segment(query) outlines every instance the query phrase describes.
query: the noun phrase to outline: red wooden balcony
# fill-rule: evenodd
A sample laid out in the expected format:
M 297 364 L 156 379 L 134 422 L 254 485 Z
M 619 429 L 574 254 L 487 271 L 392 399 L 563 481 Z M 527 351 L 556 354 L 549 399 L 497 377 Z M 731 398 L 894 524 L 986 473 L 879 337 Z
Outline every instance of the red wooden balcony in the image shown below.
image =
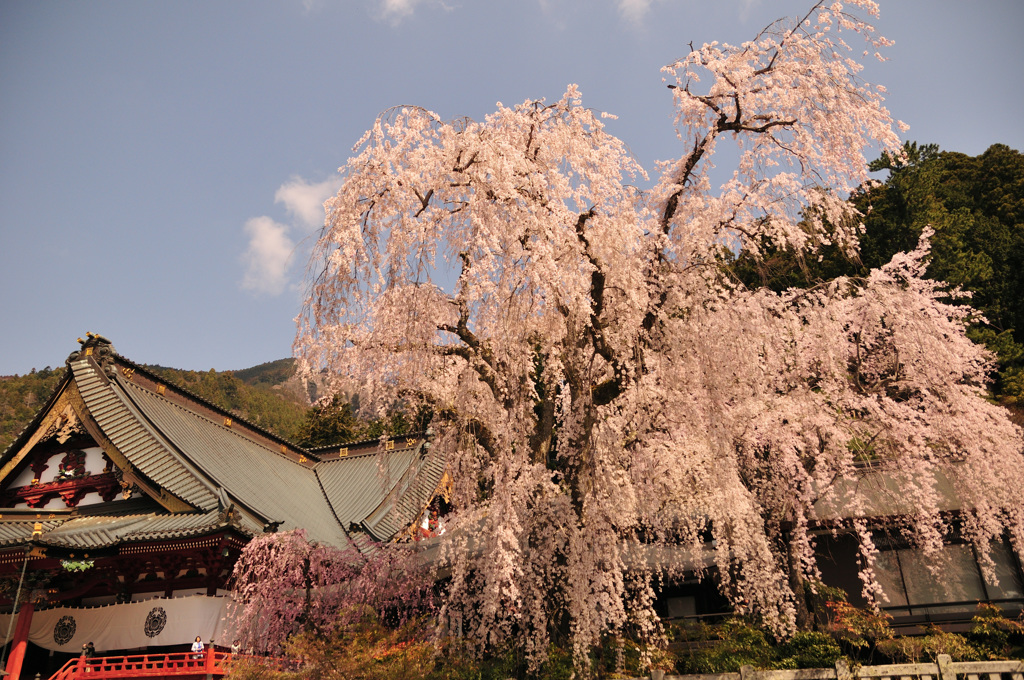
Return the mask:
M 191 678 L 222 677 L 228 672 L 232 655 L 227 652 L 211 651 L 199 655 L 189 652 L 184 652 L 165 654 L 146 654 L 73 659 L 52 676 L 50 680 L 103 680 L 109 678 L 129 679 L 136 678 L 171 677 L 187 680 Z

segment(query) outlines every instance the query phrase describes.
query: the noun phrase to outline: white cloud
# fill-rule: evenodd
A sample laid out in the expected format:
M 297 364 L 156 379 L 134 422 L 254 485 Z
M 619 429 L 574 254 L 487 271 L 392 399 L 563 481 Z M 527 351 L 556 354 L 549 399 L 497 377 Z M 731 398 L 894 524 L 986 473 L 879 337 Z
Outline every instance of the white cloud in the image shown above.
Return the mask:
M 422 0 L 381 0 L 380 6 L 382 18 L 389 20 L 396 23 L 400 21 L 404 18 L 412 14 L 415 8 Z
M 289 229 L 288 225 L 278 223 L 269 217 L 263 216 L 249 219 L 243 228 L 249 237 L 249 246 L 243 256 L 247 269 L 241 284 L 243 288 L 258 293 L 273 295 L 280 295 L 288 285 L 288 269 L 295 245 L 287 233 Z
M 435 9 L 439 8 L 445 11 L 452 11 L 455 7 L 444 0 L 375 0 L 378 7 L 378 18 L 396 25 L 407 17 L 411 16 L 419 5 L 428 5 Z
M 322 226 L 325 218 L 324 203 L 327 198 L 334 195 L 341 186 L 341 177 L 338 176 L 318 183 L 311 183 L 301 177 L 297 177 L 279 187 L 275 195 L 275 202 L 283 204 L 288 212 L 300 222 L 299 226 L 305 231 Z
M 619 9 L 624 17 L 635 24 L 640 24 L 649 9 L 651 4 L 651 0 L 618 0 Z
M 642 25 L 655 0 L 615 0 L 621 15 L 627 20 L 638 27 Z M 746 21 L 762 3 L 762 0 L 739 0 L 739 17 L 742 21 Z M 548 0 L 540 0 L 543 7 Z
M 302 258 L 304 245 L 297 253 L 295 238 L 306 244 L 309 234 L 324 225 L 325 214 L 324 201 L 337 192 L 341 185 L 341 177 L 337 176 L 321 182 L 312 182 L 300 177 L 295 177 L 280 186 L 274 194 L 275 203 L 282 204 L 289 217 L 286 223 L 278 222 L 267 216 L 251 218 L 243 226 L 249 242 L 246 252 L 241 256 L 246 268 L 241 284 L 242 288 L 258 294 L 278 295 L 291 285 L 290 271 L 296 260 Z

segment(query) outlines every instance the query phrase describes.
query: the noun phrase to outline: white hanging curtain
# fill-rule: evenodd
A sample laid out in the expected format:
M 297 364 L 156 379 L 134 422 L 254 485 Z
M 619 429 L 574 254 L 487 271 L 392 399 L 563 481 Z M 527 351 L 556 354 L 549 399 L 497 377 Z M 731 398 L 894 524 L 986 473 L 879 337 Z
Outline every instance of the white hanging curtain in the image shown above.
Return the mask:
M 230 597 L 197 595 L 170 599 L 159 598 L 137 602 L 82 608 L 62 607 L 33 612 L 28 639 L 39 647 L 60 652 L 79 653 L 83 645 L 92 641 L 99 655 L 108 650 L 136 649 L 151 646 L 190 645 L 198 634 L 206 645 L 213 639 L 219 645 L 230 646 L 234 634 L 227 617 Z M 10 614 L 0 616 L 0 630 L 7 630 Z

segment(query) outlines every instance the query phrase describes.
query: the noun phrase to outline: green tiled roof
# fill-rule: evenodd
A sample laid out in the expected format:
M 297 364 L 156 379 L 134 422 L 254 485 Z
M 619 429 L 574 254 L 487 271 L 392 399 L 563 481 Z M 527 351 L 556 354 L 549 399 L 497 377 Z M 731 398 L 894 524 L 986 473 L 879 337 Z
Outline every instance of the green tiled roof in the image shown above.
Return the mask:
M 173 514 L 155 513 L 122 515 L 75 516 L 41 522 L 43 535 L 33 541 L 40 545 L 68 549 L 95 550 L 113 547 L 122 544 L 156 539 L 167 540 L 203 535 L 230 526 L 219 511 L 205 513 L 185 513 Z M 23 544 L 32 537 L 35 522 L 18 520 L 0 522 L 0 546 Z M 243 516 L 233 527 L 242 533 L 253 535 L 261 532 L 262 526 Z
M 384 457 L 372 450 L 367 453 L 322 462 L 316 466 L 316 473 L 337 517 L 346 527 L 353 523 L 360 523 L 384 501 L 396 488 L 402 480 L 409 467 L 418 457 L 419 446 L 387 452 Z
M 225 509 L 234 505 L 231 527 L 244 534 L 257 535 L 271 522 L 286 530 L 303 527 L 311 539 L 339 546 L 355 545 L 362 550 L 372 550 L 374 542 L 394 539 L 416 519 L 437 488 L 444 474 L 445 460 L 417 438 L 400 438 L 397 449 L 379 452 L 372 446 L 357 447 L 351 456 L 327 460 L 246 422 L 234 422 L 233 415 L 180 389 L 114 353 L 107 340 L 92 337 L 67 361 L 70 371 L 62 385 L 73 379 L 90 417 L 139 476 L 194 508 L 195 512 L 167 512 L 157 502 L 134 499 L 118 511 L 119 502 L 78 512 L 43 522 L 43 536 L 32 540 L 35 522 L 21 514 L 0 518 L 0 547 L 30 542 L 64 548 L 97 549 L 131 542 L 197 536 L 227 527 Z M 23 445 L 42 421 L 42 411 L 15 443 Z M 354 524 L 361 530 L 350 537 L 346 528 Z M 14 454 L 16 446 L 4 453 L 4 461 Z
M 283 521 L 282 529 L 305 528 L 312 539 L 338 545 L 347 545 L 348 539 L 326 500 L 312 468 L 304 466 L 268 447 L 200 414 L 182 407 L 155 393 L 130 383 L 125 383 L 123 388 L 140 413 L 187 459 L 218 486 L 224 488 L 229 496 L 271 521 Z
M 109 439 L 141 473 L 192 506 L 208 510 L 218 507 L 214 492 L 175 453 L 173 447 L 139 415 L 118 385 L 102 374 L 96 364 L 88 359 L 83 358 L 70 363 L 81 395 L 93 418 Z
M 316 472 L 337 516 L 346 527 L 355 523 L 368 532 L 374 540 L 385 541 L 392 539 L 415 521 L 438 487 L 444 474 L 445 467 L 443 456 L 430 452 L 421 440 L 408 448 L 381 453 L 375 452 L 322 462 L 316 466 Z

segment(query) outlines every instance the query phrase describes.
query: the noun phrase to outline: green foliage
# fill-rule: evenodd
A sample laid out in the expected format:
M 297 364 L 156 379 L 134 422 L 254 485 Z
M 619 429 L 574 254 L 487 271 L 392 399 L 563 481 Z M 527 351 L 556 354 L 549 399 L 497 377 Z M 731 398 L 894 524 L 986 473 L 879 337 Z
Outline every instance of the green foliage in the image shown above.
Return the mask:
M 730 619 L 718 626 L 710 626 L 702 623 L 678 629 L 674 637 L 678 640 L 684 640 L 697 644 L 688 654 L 681 655 L 676 665 L 679 672 L 688 674 L 738 672 L 743 665 L 750 665 L 759 668 L 774 668 L 778 659 L 776 650 L 765 631 L 745 619 Z
M 386 434 L 391 437 L 403 435 L 415 430 L 423 430 L 430 419 L 422 414 L 415 418 L 410 417 L 402 408 L 396 407 L 386 415 L 368 422 L 355 417 L 356 407 L 337 393 L 329 403 L 316 404 L 307 412 L 297 437 L 297 443 L 308 448 L 314 448 L 344 444 L 349 442 L 379 438 Z
M 871 169 L 890 169 L 889 179 L 882 185 L 865 191 L 852 199 L 865 216 L 866 233 L 862 239 L 861 259 L 866 267 L 878 266 L 899 250 L 912 247 L 927 224 L 935 228 L 928 276 L 960 287 L 973 295 L 970 301 L 988 320 L 974 327 L 971 338 L 984 344 L 998 356 L 999 373 L 994 389 L 997 395 L 1013 399 L 1024 397 L 1024 387 L 1018 377 L 1024 364 L 1024 347 L 1016 341 L 1024 330 L 1024 154 L 997 143 L 976 158 L 953 152 L 941 152 L 933 145 L 918 148 L 916 144 L 907 144 L 907 161 L 896 164 L 881 158 Z
M 789 640 L 779 645 L 778 652 L 780 659 L 776 667 L 781 668 L 821 668 L 832 667 L 844 654 L 837 642 L 828 634 L 816 631 L 802 631 L 797 633 Z
M 335 395 L 331 403 L 315 405 L 307 411 L 297 437 L 297 443 L 304 447 L 311 448 L 340 444 L 361 439 L 364 426 L 355 418 L 350 403 L 342 399 L 341 395 Z
M 412 420 L 403 409 L 396 408 L 387 415 L 376 419 L 369 422 L 365 427 L 360 438 L 365 439 L 379 438 L 385 434 L 391 436 L 397 436 L 405 434 L 413 430 Z
M 1024 658 L 1024 621 L 1006 619 L 997 605 L 980 603 L 972 621 L 972 625 L 966 637 L 979 651 L 983 658 L 993 660 L 1013 658 Z
M 250 368 L 232 371 L 235 377 L 250 385 L 260 385 L 271 388 L 286 382 L 295 375 L 296 367 L 294 358 L 286 358 L 260 364 Z
M 675 647 L 683 647 L 684 651 L 677 651 L 676 670 L 683 674 L 737 672 L 743 664 L 762 669 L 790 669 L 831 667 L 845 654 L 835 639 L 827 633 L 814 631 L 803 631 L 784 641 L 776 641 L 763 629 L 744 619 L 730 619 L 719 625 L 713 626 L 701 623 L 674 627 Z
M 863 214 L 864 233 L 861 237 L 858 257 L 850 257 L 831 244 L 819 248 L 819 259 L 798 257 L 789 252 L 767 248 L 759 260 L 743 251 L 729 266 L 734 277 L 748 287 L 766 286 L 774 290 L 809 286 L 841 276 L 862 276 L 889 261 L 895 253 L 915 249 L 923 229 L 930 224 L 935 231 L 927 277 L 944 281 L 971 293 L 970 303 L 987 319 L 972 328 L 972 339 L 983 344 L 997 355 L 998 373 L 992 391 L 1009 402 L 1024 398 L 1024 344 L 1017 342 L 1024 330 L 1024 154 L 998 143 L 976 158 L 953 152 L 940 152 L 936 145 L 905 144 L 904 159 L 887 156 L 872 162 L 870 170 L 890 172 L 885 182 L 859 191 L 850 199 Z
M 47 367 L 39 371 L 33 369 L 28 375 L 0 377 L 0 452 L 4 451 L 31 420 L 45 403 L 59 382 L 64 372 L 63 368 L 55 370 Z
M 511 645 L 482 659 L 478 658 L 468 651 L 460 640 L 448 639 L 440 647 L 433 673 L 429 676 L 429 680 L 506 680 L 514 678 L 530 678 L 534 680 L 569 680 L 574 677 L 580 677 L 575 672 L 571 655 L 567 650 L 554 646 L 549 649 L 547 660 L 541 668 L 532 673 L 528 672 L 526 658 Z
M 924 661 L 935 662 L 939 654 L 947 654 L 955 661 L 977 661 L 983 658 L 981 652 L 964 637 L 954 633 L 946 632 L 934 626 L 929 626 L 926 635 L 914 637 L 907 636 L 893 638 L 879 642 L 878 651 L 896 663 L 916 663 Z

